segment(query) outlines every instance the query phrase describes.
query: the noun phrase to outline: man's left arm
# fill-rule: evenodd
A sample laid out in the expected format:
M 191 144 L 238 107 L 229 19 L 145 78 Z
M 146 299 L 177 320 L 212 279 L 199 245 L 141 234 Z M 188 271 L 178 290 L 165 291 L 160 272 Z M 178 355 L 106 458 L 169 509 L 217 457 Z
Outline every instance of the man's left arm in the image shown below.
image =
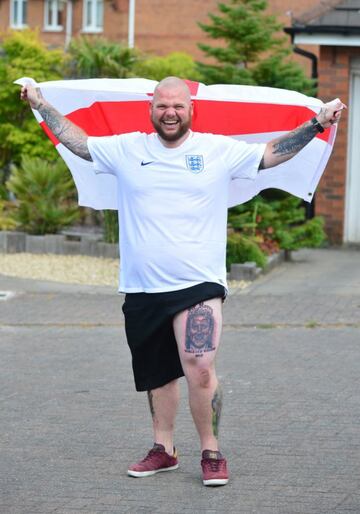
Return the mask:
M 295 129 L 280 137 L 268 142 L 265 148 L 264 154 L 259 166 L 259 170 L 276 166 L 290 159 L 298 153 L 303 148 L 320 132 L 338 122 L 341 116 L 342 109 L 347 107 L 338 99 L 323 105 L 318 115 Z

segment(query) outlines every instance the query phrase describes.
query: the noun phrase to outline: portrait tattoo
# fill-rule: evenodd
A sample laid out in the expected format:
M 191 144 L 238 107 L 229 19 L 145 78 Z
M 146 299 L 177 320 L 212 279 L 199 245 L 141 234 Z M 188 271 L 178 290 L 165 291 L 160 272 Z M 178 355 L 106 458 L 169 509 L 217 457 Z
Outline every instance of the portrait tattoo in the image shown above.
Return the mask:
M 222 392 L 220 387 L 219 385 L 215 391 L 211 404 L 212 406 L 212 423 L 213 435 L 217 438 L 218 438 L 219 430 L 220 419 L 222 406 Z
M 213 310 L 210 306 L 200 303 L 188 310 L 187 322 L 186 323 L 185 346 L 185 351 L 189 353 L 193 353 L 197 356 L 202 356 L 204 352 L 216 350 L 213 344 L 215 322 L 214 321 Z

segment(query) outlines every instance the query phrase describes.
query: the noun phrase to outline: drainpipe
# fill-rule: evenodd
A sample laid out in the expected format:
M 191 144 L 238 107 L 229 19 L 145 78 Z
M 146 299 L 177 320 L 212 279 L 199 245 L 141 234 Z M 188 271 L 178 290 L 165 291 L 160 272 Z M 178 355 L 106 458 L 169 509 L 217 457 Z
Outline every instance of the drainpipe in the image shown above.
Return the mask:
M 290 34 L 291 38 L 291 43 L 293 46 L 293 52 L 311 60 L 311 77 L 315 82 L 315 86 L 318 87 L 318 57 L 313 53 L 302 49 L 294 45 L 294 32 L 291 28 L 289 29 L 285 29 L 286 33 Z M 315 194 L 311 202 L 312 203 L 304 202 L 306 219 L 312 219 L 315 215 Z
M 128 47 L 130 48 L 134 48 L 135 32 L 135 1 L 137 0 L 129 0 L 129 8 L 128 29 Z
M 73 4 L 72 0 L 67 0 L 66 5 L 66 23 L 65 44 L 65 49 L 69 46 L 72 36 L 73 15 Z
M 294 53 L 295 53 L 311 60 L 311 78 L 315 80 L 315 85 L 317 88 L 318 82 L 318 60 L 317 56 L 313 53 L 302 49 L 298 47 L 294 46 L 293 49 Z

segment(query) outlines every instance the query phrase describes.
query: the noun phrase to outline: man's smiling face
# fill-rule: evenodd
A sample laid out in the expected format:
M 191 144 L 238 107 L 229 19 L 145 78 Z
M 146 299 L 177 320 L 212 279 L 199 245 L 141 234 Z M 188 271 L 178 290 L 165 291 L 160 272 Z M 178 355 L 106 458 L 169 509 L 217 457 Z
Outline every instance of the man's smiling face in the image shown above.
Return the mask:
M 186 137 L 191 125 L 193 107 L 188 89 L 185 84 L 175 84 L 160 86 L 155 90 L 153 99 L 151 103 L 150 110 L 151 120 L 155 129 L 163 141 L 171 144 L 165 146 L 175 146 L 170 143 L 175 143 L 180 144 Z

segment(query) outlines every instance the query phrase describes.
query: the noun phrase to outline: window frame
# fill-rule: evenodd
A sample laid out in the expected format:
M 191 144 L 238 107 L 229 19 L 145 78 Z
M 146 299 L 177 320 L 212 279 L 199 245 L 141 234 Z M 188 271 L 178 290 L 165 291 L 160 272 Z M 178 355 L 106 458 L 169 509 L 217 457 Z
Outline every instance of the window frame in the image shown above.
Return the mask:
M 24 29 L 28 27 L 27 22 L 27 18 L 28 4 L 29 4 L 28 0 L 10 0 L 10 28 L 15 29 Z M 22 18 L 21 19 L 21 23 L 15 23 L 14 14 L 15 16 L 15 11 L 14 7 L 15 5 L 15 1 L 18 5 L 18 9 L 19 9 L 18 15 L 18 19 Z M 24 4 L 26 7 L 25 11 L 24 9 Z M 24 15 L 25 12 L 25 17 Z
M 55 14 L 56 14 L 61 10 L 60 7 L 61 0 L 45 0 L 44 3 L 44 31 L 51 32 L 61 32 L 64 30 L 64 26 L 56 24 L 57 25 L 52 25 L 47 22 L 49 22 L 49 18 L 53 18 L 54 12 L 54 5 L 55 7 Z
M 83 0 L 83 24 L 82 33 L 102 33 L 104 30 L 104 0 Z M 98 15 L 97 8 L 98 4 L 101 4 L 101 26 L 96 25 Z M 89 2 L 91 4 L 90 8 L 91 24 L 87 25 L 88 13 L 88 6 Z

